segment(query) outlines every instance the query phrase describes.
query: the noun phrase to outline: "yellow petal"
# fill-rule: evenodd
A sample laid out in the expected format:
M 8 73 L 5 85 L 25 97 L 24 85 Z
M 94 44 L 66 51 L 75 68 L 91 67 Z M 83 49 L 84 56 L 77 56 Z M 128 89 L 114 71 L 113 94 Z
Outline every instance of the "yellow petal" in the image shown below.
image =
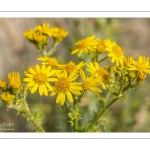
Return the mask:
M 37 90 L 38 86 L 38 84 L 36 84 L 32 87 L 31 92 L 32 93 L 33 93 Z
M 35 77 L 33 76 L 35 75 L 31 74 L 26 73 L 25 75 L 29 77 Z
M 30 82 L 26 85 L 30 87 L 35 85 L 35 83 L 34 82 Z
M 41 69 L 44 74 L 46 68 L 45 65 L 42 65 L 42 69 Z
M 51 96 L 53 96 L 57 94 L 54 90 L 50 95 Z
M 70 90 L 71 92 L 76 95 L 81 95 L 81 92 L 71 89 Z
M 52 86 L 47 82 L 45 83 L 49 90 L 52 91 Z
M 78 58 L 79 57 L 82 55 L 83 51 L 82 49 L 81 49 L 78 54 Z
M 30 67 L 29 69 L 30 70 L 28 71 L 34 75 L 36 74 L 36 71 L 34 69 Z
M 86 80 L 86 76 L 83 70 L 80 70 L 80 74 L 83 80 L 85 81 Z
M 23 81 L 26 82 L 31 82 L 32 80 L 32 78 L 24 78 Z
M 59 103 L 63 96 L 63 93 L 59 93 L 56 99 L 56 103 Z
M 39 88 L 39 94 L 42 96 L 44 92 L 44 89 L 42 85 L 40 85 Z
M 65 99 L 65 94 L 63 92 L 62 99 L 60 100 L 60 104 L 63 105 L 64 105 Z
M 71 93 L 70 92 L 66 92 L 68 100 L 72 103 L 73 102 L 73 98 Z
M 79 50 L 80 49 L 76 49 L 72 51 L 71 54 L 74 54 L 78 52 Z
M 36 69 L 39 74 L 41 70 L 39 65 L 36 65 Z

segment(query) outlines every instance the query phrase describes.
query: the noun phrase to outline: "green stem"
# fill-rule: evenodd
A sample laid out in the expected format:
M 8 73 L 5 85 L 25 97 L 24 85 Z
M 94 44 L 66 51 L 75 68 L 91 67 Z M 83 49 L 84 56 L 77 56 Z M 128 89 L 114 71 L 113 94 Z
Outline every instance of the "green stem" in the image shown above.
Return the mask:
M 28 121 L 31 121 L 33 124 L 35 129 L 36 127 L 38 131 L 41 132 L 45 132 L 42 127 L 41 127 L 39 122 L 37 118 L 34 114 L 32 114 L 29 108 L 25 98 L 22 98 L 21 102 L 22 103 L 16 106 L 17 105 L 13 104 L 8 106 L 10 108 L 15 109 L 18 113 L 19 114 L 24 113 L 28 123 Z
M 87 128 L 88 129 L 85 129 L 86 132 L 87 130 L 87 132 L 91 130 L 91 129 L 96 123 L 103 114 L 109 109 L 112 104 L 113 104 L 119 99 L 123 97 L 122 94 L 123 89 L 124 87 L 124 83 L 120 88 L 117 95 L 119 96 L 116 97 L 106 105 L 106 107 L 101 110 L 102 109 L 99 109 L 96 115 L 95 116 L 95 117 Z
M 54 42 L 54 43 L 51 49 L 47 52 L 46 56 L 49 56 L 53 54 L 56 50 L 56 48 L 59 43 L 60 42 Z
M 78 119 L 77 116 L 74 120 L 73 132 L 74 131 L 75 133 L 78 129 Z M 79 110 L 78 109 L 78 105 L 76 103 L 75 107 L 75 111 Z
M 107 56 L 102 59 L 97 62 L 99 63 L 107 59 L 109 57 Z

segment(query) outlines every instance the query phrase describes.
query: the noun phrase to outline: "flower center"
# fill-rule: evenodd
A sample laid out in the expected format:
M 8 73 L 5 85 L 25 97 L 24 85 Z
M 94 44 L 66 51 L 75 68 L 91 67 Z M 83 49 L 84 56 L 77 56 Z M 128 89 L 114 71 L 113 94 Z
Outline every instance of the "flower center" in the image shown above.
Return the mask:
M 72 62 L 69 62 L 65 67 L 65 69 L 69 74 L 75 70 L 76 69 L 76 65 Z
M 83 40 L 79 41 L 79 45 L 78 45 L 80 49 L 83 49 L 88 47 L 88 41 L 85 39 L 81 39 Z
M 82 84 L 83 89 L 85 90 L 89 90 L 90 88 L 90 82 L 86 81 Z
M 118 57 L 119 57 L 123 56 L 123 52 L 120 46 L 118 45 L 114 45 L 116 46 L 113 46 L 112 50 L 114 54 Z
M 62 77 L 64 78 L 60 78 L 56 83 L 56 86 L 59 91 L 64 93 L 68 91 L 70 87 L 70 82 L 68 78 Z
M 100 68 L 96 70 L 96 72 L 102 79 L 103 80 L 107 80 L 107 79 L 109 75 L 109 73 L 107 72 L 108 71 L 103 68 Z
M 46 74 L 42 73 L 37 73 L 34 78 L 35 83 L 40 84 L 42 84 L 46 82 L 47 78 L 46 79 Z
M 54 58 L 47 58 L 46 61 L 49 65 L 53 67 L 57 65 L 58 63 L 58 61 Z

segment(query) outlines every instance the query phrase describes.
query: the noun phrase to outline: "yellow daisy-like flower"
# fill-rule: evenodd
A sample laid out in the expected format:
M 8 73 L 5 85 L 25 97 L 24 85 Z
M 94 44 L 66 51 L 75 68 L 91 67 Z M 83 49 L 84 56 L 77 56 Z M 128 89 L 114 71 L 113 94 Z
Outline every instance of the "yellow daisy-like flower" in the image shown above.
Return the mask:
M 121 65 L 123 65 L 124 55 L 124 53 L 122 49 L 119 45 L 114 42 L 112 42 L 109 40 L 105 40 L 106 48 L 107 51 L 109 52 L 108 57 L 109 57 L 113 58 L 111 60 L 112 63 L 116 62 L 117 67 L 118 66 L 120 62 Z
M 139 56 L 138 59 L 138 61 L 134 61 L 133 64 L 134 65 L 129 66 L 129 70 L 138 70 L 142 75 L 142 73 L 146 73 L 150 74 L 150 72 L 149 67 L 150 69 L 149 62 L 149 58 L 144 56 Z
M 52 77 L 56 72 L 55 70 L 51 70 L 51 67 L 50 66 L 46 67 L 47 66 L 43 65 L 41 67 L 38 65 L 36 65 L 34 70 L 31 66 L 25 73 L 25 75 L 28 77 L 23 79 L 24 82 L 28 82 L 27 85 L 29 87 L 31 87 L 31 93 L 34 93 L 38 88 L 39 86 L 39 94 L 42 95 L 43 95 L 43 94 L 47 96 L 48 94 L 48 90 L 51 90 L 52 88 L 49 82 L 54 82 L 58 80 L 58 79 Z
M 8 92 L 3 92 L 0 96 L 1 100 L 8 104 L 9 104 L 15 99 L 15 95 L 12 95 Z
M 142 72 L 142 73 L 139 71 L 138 70 L 137 76 L 140 80 L 144 80 L 146 78 L 147 74 L 148 73 Z
M 68 35 L 68 31 L 67 31 L 62 28 L 61 28 L 56 27 L 52 28 L 52 35 L 56 41 L 60 42 L 61 41 Z
M 50 28 L 48 23 L 46 24 L 47 23 L 43 23 L 41 27 L 41 25 L 37 25 L 33 30 L 34 32 L 38 32 L 49 36 L 52 36 L 52 28 Z
M 30 41 L 34 40 L 33 39 L 33 31 L 29 29 L 29 30 L 24 32 L 24 37 Z
M 91 63 L 87 64 L 88 67 L 87 72 L 88 70 L 91 74 L 96 73 L 95 76 L 100 78 L 100 81 L 102 85 L 103 89 L 107 89 L 105 88 L 110 86 L 107 85 L 112 84 L 111 80 L 112 78 L 106 69 L 104 68 L 99 67 L 99 65 L 96 61 L 94 64 L 90 62 Z
M 130 56 L 126 57 L 125 56 L 123 61 L 124 65 L 124 66 L 128 66 L 132 65 L 134 61 L 132 57 Z
M 58 60 L 57 59 L 53 57 L 54 58 L 46 57 L 41 57 L 37 59 L 43 62 L 41 63 L 44 64 L 48 65 L 52 67 L 54 67 L 58 66 Z
M 8 85 L 5 79 L 1 79 L 3 80 L 0 80 L 0 89 L 2 90 L 6 90 L 8 87 Z
M 33 38 L 34 42 L 38 42 L 47 41 L 48 37 L 48 36 L 41 34 L 43 33 L 37 32 L 33 32 Z
M 21 85 L 21 83 L 20 76 L 18 72 L 12 72 L 8 73 L 8 79 L 12 88 L 15 89 L 19 89 Z
M 96 95 L 100 95 L 98 94 L 102 92 L 103 91 L 99 88 L 98 87 L 101 83 L 100 82 L 100 78 L 99 77 L 95 78 L 95 73 L 93 74 L 89 77 L 88 78 L 82 70 L 81 72 L 81 76 L 83 80 L 84 81 L 82 85 L 84 91 L 85 90 L 89 90 L 95 94 Z
M 50 96 L 54 96 L 54 95 L 58 94 L 57 98 L 56 99 L 56 103 L 60 103 L 62 105 L 65 103 L 66 95 L 68 99 L 72 104 L 73 100 L 72 93 L 76 95 L 80 95 L 82 93 L 80 92 L 82 89 L 81 84 L 83 83 L 79 82 L 75 82 L 75 80 L 76 80 L 78 76 L 74 76 L 74 73 L 73 73 L 69 75 L 68 76 L 67 72 L 62 73 L 64 74 L 58 74 L 58 81 L 55 82 L 55 87 L 54 85 L 52 91 L 51 89 L 52 93 L 51 92 Z
M 83 61 L 76 65 L 73 61 L 71 61 L 62 68 L 69 74 L 75 71 L 76 73 L 80 70 L 82 69 L 82 68 L 85 64 Z
M 106 47 L 105 40 L 101 40 L 99 37 L 97 46 L 96 50 L 98 53 L 102 53 L 106 51 Z
M 76 43 L 75 44 L 74 46 L 71 54 L 74 54 L 78 52 L 78 57 L 80 57 L 84 51 L 84 53 L 87 53 L 91 51 L 96 51 L 97 46 L 98 42 L 98 39 L 93 39 L 96 37 L 94 36 L 90 36 L 86 38 L 84 38 L 80 40 Z

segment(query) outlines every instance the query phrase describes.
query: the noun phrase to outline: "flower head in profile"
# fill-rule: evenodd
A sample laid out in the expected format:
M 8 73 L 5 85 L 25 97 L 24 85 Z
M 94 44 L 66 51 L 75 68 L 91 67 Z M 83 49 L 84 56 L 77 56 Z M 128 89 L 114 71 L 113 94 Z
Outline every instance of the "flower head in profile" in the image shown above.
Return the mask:
M 20 76 L 18 72 L 13 72 L 15 71 L 8 73 L 8 79 L 12 89 L 19 89 L 21 87 L 21 83 Z
M 101 68 L 97 62 L 94 63 L 94 64 L 90 62 L 91 63 L 87 64 L 88 67 L 87 72 L 88 70 L 91 74 L 95 73 L 95 76 L 98 77 L 99 77 L 101 85 L 102 85 L 103 89 L 106 89 L 107 86 L 109 89 L 109 84 L 112 84 L 111 79 L 112 81 L 112 78 L 108 72 L 105 68 Z
M 144 56 L 139 56 L 138 59 L 138 61 L 134 61 L 133 63 L 134 64 L 129 66 L 129 70 L 136 70 L 140 72 L 140 74 L 145 73 L 146 73 L 150 74 L 150 72 L 149 67 L 150 69 L 149 62 L 149 58 Z
M 46 97 L 48 94 L 48 90 L 52 89 L 52 88 L 49 82 L 54 82 L 58 80 L 52 76 L 56 73 L 54 69 L 53 71 L 50 66 L 47 67 L 44 65 L 41 66 L 37 65 L 34 67 L 30 67 L 25 73 L 25 74 L 27 77 L 22 80 L 25 82 L 27 82 L 27 86 L 30 87 L 31 87 L 31 93 L 34 93 L 39 87 L 39 94 L 42 95 L 44 94 Z
M 102 39 L 98 38 L 98 43 L 96 49 L 96 50 L 98 53 L 102 53 L 106 51 L 106 47 L 105 40 L 100 40 Z
M 44 34 L 48 36 L 52 36 L 52 28 L 50 28 L 48 23 L 43 23 L 41 27 L 41 25 L 37 25 L 33 30 L 34 32 L 38 32 Z
M 106 51 L 107 50 L 109 54 L 108 53 L 108 57 L 111 57 L 111 61 L 112 63 L 116 62 L 117 67 L 119 64 L 123 65 L 124 55 L 124 53 L 122 49 L 119 45 L 114 42 L 112 42 L 109 40 L 105 40 L 106 47 Z
M 71 54 L 73 54 L 78 53 L 78 57 L 79 57 L 83 54 L 81 53 L 88 53 L 92 51 L 96 51 L 97 46 L 98 42 L 98 39 L 93 39 L 96 37 L 94 36 L 90 36 L 86 38 L 84 38 L 80 40 L 76 43 L 75 44 L 74 46 Z
M 130 56 L 126 57 L 125 56 L 123 62 L 125 67 L 126 65 L 127 67 L 133 64 L 134 61 L 132 57 Z
M 99 77 L 95 77 L 95 73 L 94 73 L 89 77 L 86 76 L 84 72 L 85 71 L 81 71 L 81 77 L 83 80 L 83 85 L 82 83 L 83 90 L 87 91 L 88 90 L 89 90 L 96 95 L 100 95 L 98 94 L 102 92 L 102 90 L 98 87 L 101 83 L 100 82 L 100 78 Z
M 52 29 L 52 36 L 53 36 L 55 41 L 58 42 L 62 41 L 68 34 L 68 31 L 67 31 L 62 28 L 55 27 L 53 28 Z
M 0 99 L 7 104 L 9 104 L 15 99 L 15 95 L 11 95 L 9 92 L 4 92 L 0 95 Z
M 1 79 L 3 80 L 0 80 L 0 88 L 3 92 L 4 91 L 8 89 L 8 85 L 5 79 Z
M 138 79 L 143 80 L 146 78 L 147 74 L 148 73 L 138 71 L 137 76 Z
M 39 57 L 38 60 L 42 61 L 42 64 L 48 65 L 52 67 L 57 67 L 58 65 L 58 60 L 57 59 L 53 57 L 54 58 L 48 57 Z
M 69 76 L 67 72 L 65 72 L 61 74 L 58 74 L 58 81 L 55 82 L 55 87 L 54 85 L 51 91 L 53 92 L 49 95 L 51 96 L 55 96 L 54 95 L 58 94 L 56 99 L 56 103 L 61 103 L 59 104 L 64 105 L 66 97 L 67 95 L 67 99 L 72 103 L 73 102 L 73 98 L 72 93 L 76 95 L 80 95 L 82 93 L 80 92 L 82 89 L 81 84 L 82 84 L 81 82 L 77 82 L 74 80 L 76 80 L 78 76 L 74 76 L 74 73 L 71 73 Z

